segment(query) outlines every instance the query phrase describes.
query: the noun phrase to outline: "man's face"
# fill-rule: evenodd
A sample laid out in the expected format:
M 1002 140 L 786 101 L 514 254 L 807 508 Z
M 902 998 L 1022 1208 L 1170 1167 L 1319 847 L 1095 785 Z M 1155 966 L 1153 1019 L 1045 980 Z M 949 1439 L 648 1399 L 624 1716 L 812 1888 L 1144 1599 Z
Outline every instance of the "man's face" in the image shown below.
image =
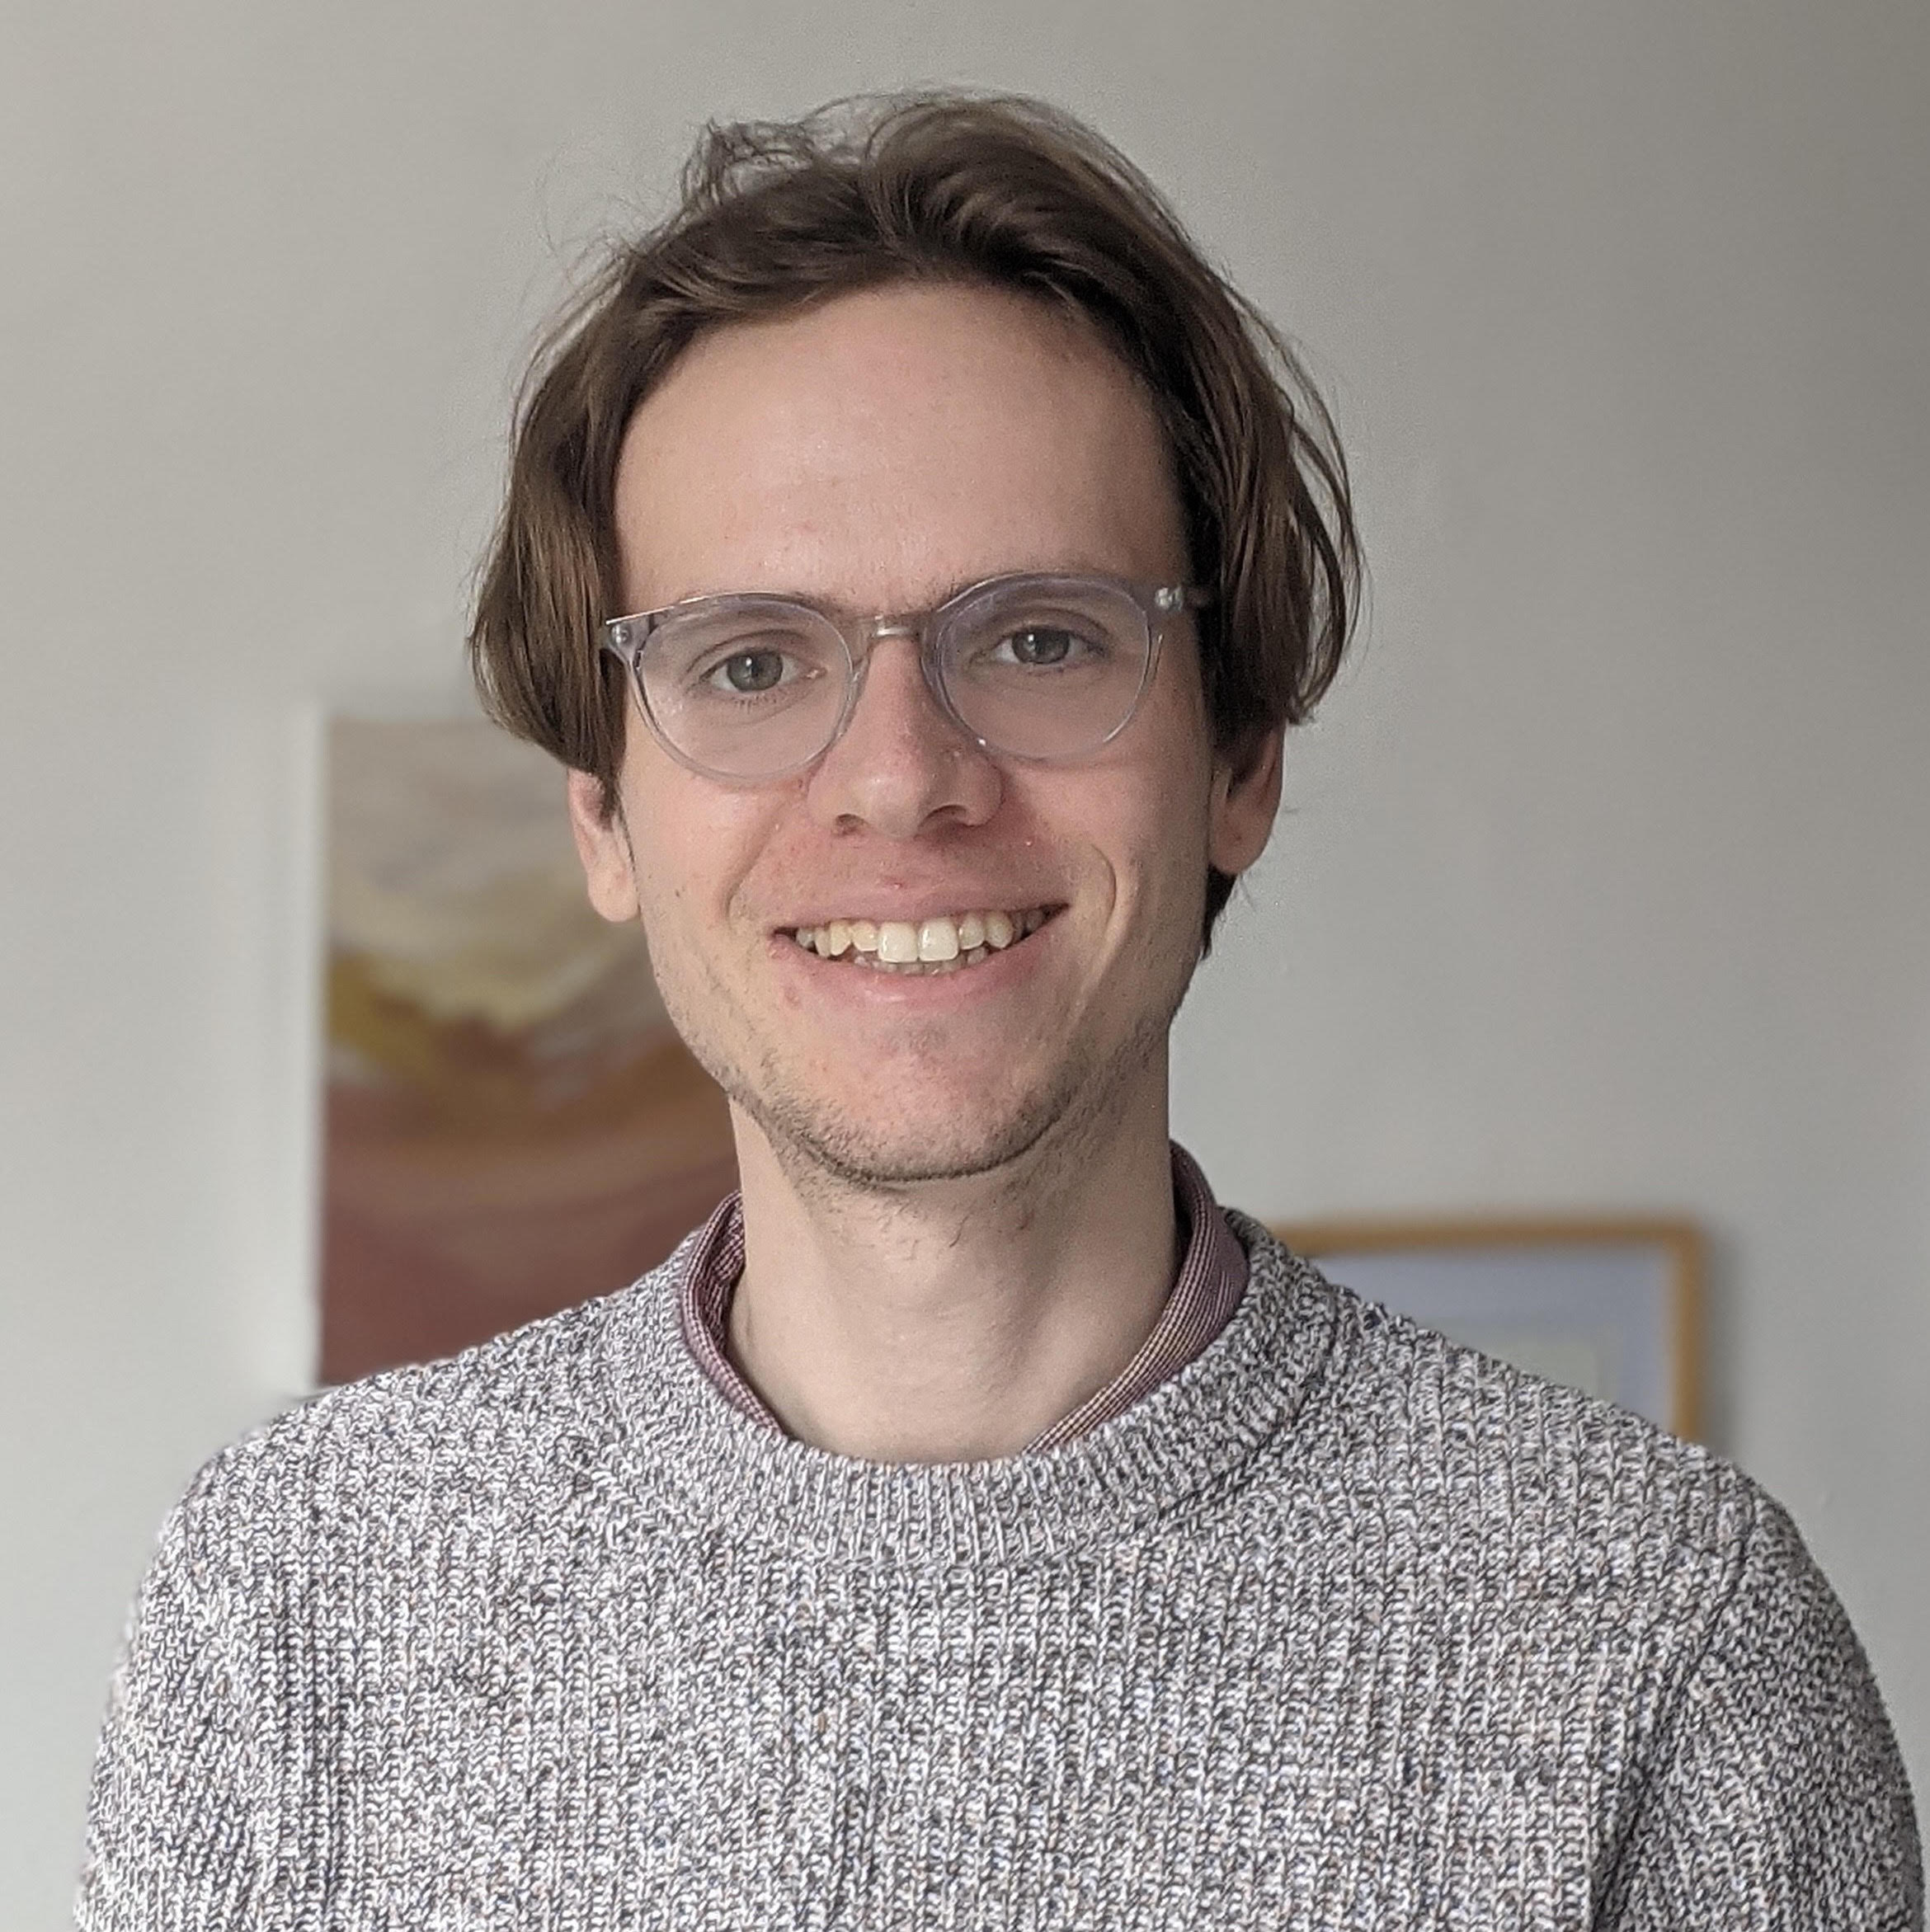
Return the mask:
M 1166 1032 L 1197 958 L 1207 863 L 1237 872 L 1264 845 L 1278 796 L 1278 745 L 1237 780 L 1212 754 L 1190 622 L 1170 621 L 1155 680 L 1127 728 L 1089 760 L 1049 766 L 986 753 L 962 735 L 931 700 L 911 639 L 880 639 L 850 729 L 815 765 L 773 783 L 734 786 L 698 775 L 670 758 L 633 710 L 614 820 L 599 817 L 593 781 L 572 775 L 572 810 L 597 909 L 614 919 L 641 915 L 666 1008 L 694 1052 L 779 1154 L 875 1184 L 991 1171 L 1056 1133 L 1072 1146 L 1104 1123 L 1165 1116 Z M 631 422 L 617 473 L 616 519 L 629 611 L 711 593 L 782 591 L 854 616 L 929 609 L 964 585 L 1010 571 L 1076 571 L 1174 584 L 1188 574 L 1179 506 L 1157 420 L 1128 371 L 1088 330 L 1013 294 L 970 287 L 901 285 L 843 297 L 791 319 L 715 330 L 687 350 Z M 904 975 L 804 949 L 794 935 L 836 921 L 909 922 L 984 913 L 1046 915 L 1030 935 L 940 974 Z

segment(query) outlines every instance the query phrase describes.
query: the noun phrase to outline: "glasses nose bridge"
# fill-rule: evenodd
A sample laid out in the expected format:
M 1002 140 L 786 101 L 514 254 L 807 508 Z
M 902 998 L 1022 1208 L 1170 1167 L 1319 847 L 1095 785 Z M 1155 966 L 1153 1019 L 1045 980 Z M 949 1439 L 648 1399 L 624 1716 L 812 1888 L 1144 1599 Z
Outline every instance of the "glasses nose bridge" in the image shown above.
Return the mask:
M 851 664 L 852 686 L 845 720 L 847 726 L 862 695 L 877 643 L 887 639 L 907 639 L 916 644 L 922 679 L 938 711 L 955 726 L 958 726 L 941 676 L 934 646 L 937 611 L 927 609 L 881 614 L 845 623 L 844 629 Z
M 906 637 L 917 641 L 922 655 L 925 652 L 933 612 L 925 611 L 880 614 L 850 622 L 844 626 L 855 667 L 861 676 L 878 642 L 887 638 Z

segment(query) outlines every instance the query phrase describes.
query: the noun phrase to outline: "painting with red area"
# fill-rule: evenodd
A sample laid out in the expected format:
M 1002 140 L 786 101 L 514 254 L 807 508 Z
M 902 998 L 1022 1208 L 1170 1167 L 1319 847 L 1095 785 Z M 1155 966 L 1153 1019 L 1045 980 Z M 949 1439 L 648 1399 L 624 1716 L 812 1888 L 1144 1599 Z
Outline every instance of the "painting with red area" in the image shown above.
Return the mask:
M 736 1182 L 726 1102 L 673 1032 L 655 987 L 640 929 L 607 926 L 588 906 L 563 806 L 562 773 L 549 759 L 478 720 L 337 720 L 328 729 L 327 998 L 319 1379 L 327 1384 L 445 1354 L 627 1282 L 661 1259 Z

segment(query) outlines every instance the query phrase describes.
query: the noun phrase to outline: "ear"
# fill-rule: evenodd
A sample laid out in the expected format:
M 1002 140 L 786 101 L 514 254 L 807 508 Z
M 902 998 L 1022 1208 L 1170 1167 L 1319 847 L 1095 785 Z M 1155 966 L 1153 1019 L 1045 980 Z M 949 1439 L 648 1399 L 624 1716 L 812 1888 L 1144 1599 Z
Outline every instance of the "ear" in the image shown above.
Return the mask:
M 621 813 L 600 780 L 590 773 L 571 769 L 567 775 L 567 797 L 572 834 L 585 872 L 590 903 L 603 918 L 614 923 L 625 923 L 640 917 L 640 901 L 634 877 L 633 856 Z
M 1283 730 L 1276 728 L 1233 754 L 1216 755 L 1209 823 L 1209 862 L 1216 870 L 1236 877 L 1256 861 L 1269 842 L 1282 792 Z

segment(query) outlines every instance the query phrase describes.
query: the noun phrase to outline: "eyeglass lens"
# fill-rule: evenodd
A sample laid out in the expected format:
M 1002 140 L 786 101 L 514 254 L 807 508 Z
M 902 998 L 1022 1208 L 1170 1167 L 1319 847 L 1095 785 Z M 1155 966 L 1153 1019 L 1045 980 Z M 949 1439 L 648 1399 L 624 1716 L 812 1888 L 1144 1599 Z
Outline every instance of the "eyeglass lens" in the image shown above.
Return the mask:
M 1107 582 L 1076 580 L 1000 585 L 943 610 L 928 642 L 938 686 L 959 722 L 992 749 L 1037 759 L 1074 756 L 1096 750 L 1122 727 L 1135 708 L 1150 660 L 1151 629 L 1146 613 L 1129 590 Z M 658 731 L 690 763 L 722 776 L 774 776 L 810 763 L 836 736 L 856 671 L 842 631 L 825 614 L 784 599 L 728 597 L 668 616 L 651 635 L 637 664 L 643 700 Z

